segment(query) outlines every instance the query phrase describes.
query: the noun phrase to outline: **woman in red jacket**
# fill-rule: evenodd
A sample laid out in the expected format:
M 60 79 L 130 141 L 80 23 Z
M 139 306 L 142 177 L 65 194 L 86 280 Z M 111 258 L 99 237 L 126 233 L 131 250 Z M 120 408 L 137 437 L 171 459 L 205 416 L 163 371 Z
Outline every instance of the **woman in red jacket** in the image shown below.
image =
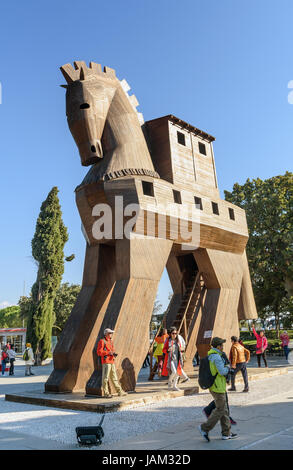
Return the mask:
M 180 390 L 177 386 L 179 376 L 183 375 L 184 379 L 181 383 L 188 381 L 189 377 L 185 373 L 183 370 L 183 363 L 182 352 L 183 348 L 180 340 L 178 337 L 177 329 L 173 326 L 170 331 L 170 335 L 166 340 L 164 344 L 163 352 L 165 355 L 163 368 L 162 372 L 162 376 L 169 376 L 168 388 L 172 388 L 174 390 Z
M 262 357 L 266 368 L 267 367 L 268 367 L 266 359 L 266 351 L 268 344 L 267 338 L 266 338 L 264 334 L 264 330 L 260 330 L 260 333 L 258 334 L 255 329 L 254 324 L 252 324 L 253 332 L 255 336 L 257 341 L 256 348 L 256 352 L 258 364 L 258 367 L 261 367 L 261 357 Z
M 9 360 L 7 352 L 7 347 L 4 347 L 4 348 L 1 354 L 1 359 L 2 371 L 2 375 L 4 375 L 7 363 L 8 361 L 9 363 Z

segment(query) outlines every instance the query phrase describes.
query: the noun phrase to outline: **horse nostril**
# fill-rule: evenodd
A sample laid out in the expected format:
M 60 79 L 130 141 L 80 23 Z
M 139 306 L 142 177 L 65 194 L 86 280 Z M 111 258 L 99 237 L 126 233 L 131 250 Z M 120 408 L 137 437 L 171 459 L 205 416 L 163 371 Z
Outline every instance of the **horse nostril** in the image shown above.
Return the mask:
M 91 147 L 91 151 L 94 153 L 96 153 L 96 148 L 93 144 Z

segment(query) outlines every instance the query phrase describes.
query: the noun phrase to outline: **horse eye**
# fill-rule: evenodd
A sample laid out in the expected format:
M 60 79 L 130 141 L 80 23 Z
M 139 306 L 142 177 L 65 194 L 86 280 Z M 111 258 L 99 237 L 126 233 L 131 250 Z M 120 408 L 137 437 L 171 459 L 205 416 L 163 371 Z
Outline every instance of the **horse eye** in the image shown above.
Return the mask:
M 91 106 L 87 103 L 84 103 L 80 105 L 80 109 L 86 109 L 90 107 Z

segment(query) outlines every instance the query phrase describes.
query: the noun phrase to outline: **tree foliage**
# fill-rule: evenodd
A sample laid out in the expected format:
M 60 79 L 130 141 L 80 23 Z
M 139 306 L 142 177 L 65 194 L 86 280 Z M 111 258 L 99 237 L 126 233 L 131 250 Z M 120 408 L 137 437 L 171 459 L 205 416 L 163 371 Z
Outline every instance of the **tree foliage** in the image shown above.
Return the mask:
M 17 328 L 21 327 L 22 323 L 20 308 L 19 306 L 10 306 L 4 308 L 0 310 L 0 328 Z
M 255 298 L 259 316 L 263 318 L 274 314 L 278 330 L 280 318 L 284 315 L 290 301 L 288 286 L 292 285 L 293 275 L 293 174 L 287 171 L 286 174 L 270 178 L 264 181 L 258 178 L 253 180 L 248 179 L 244 185 L 234 184 L 232 192 L 225 191 L 225 199 L 243 208 L 246 212 L 249 234 L 249 240 L 247 246 L 247 252 Z
M 32 240 L 32 254 L 38 265 L 37 279 L 32 288 L 31 295 L 32 299 L 30 313 L 27 326 L 27 338 L 31 343 L 36 354 L 37 360 L 44 360 L 50 355 L 51 349 L 51 342 L 52 328 L 55 320 L 53 307 L 57 289 L 59 288 L 64 270 L 64 246 L 68 238 L 67 229 L 64 225 L 62 219 L 62 214 L 58 197 L 58 187 L 53 187 L 46 199 L 42 204 L 39 216 L 37 220 L 35 234 Z
M 63 283 L 56 292 L 56 295 L 54 301 L 54 312 L 55 320 L 53 330 L 56 336 L 59 336 L 62 331 L 67 320 L 68 319 L 76 301 L 81 288 L 81 286 L 73 284 L 71 285 L 68 283 Z

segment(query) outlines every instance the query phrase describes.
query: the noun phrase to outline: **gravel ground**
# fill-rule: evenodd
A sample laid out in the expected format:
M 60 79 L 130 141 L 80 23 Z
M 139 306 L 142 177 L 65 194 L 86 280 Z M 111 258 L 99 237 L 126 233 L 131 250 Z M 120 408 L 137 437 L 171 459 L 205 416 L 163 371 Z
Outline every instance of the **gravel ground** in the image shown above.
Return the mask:
M 166 428 L 171 424 L 177 424 L 194 420 L 200 423 L 203 419 L 202 409 L 210 400 L 210 395 L 206 392 L 194 396 L 171 399 L 155 404 L 106 414 L 103 425 L 105 436 L 102 442 L 106 445 L 134 436 Z M 58 409 L 5 401 L 4 395 L 0 395 L 0 428 L 42 438 L 55 440 L 65 445 L 76 445 L 75 427 L 95 425 L 99 422 L 101 415 L 93 413 Z M 287 390 L 293 392 L 293 372 L 288 374 L 250 383 L 250 394 L 234 393 L 229 394 L 230 407 L 232 416 L 237 420 L 237 406 L 245 406 L 253 402 L 258 401 Z M 15 381 L 19 380 L 23 383 L 23 378 L 8 379 L 3 377 L 0 383 L 4 384 L 6 379 Z M 8 393 L 7 387 L 13 393 L 15 385 L 9 386 L 8 381 L 4 392 Z M 30 384 L 26 384 L 28 390 Z

